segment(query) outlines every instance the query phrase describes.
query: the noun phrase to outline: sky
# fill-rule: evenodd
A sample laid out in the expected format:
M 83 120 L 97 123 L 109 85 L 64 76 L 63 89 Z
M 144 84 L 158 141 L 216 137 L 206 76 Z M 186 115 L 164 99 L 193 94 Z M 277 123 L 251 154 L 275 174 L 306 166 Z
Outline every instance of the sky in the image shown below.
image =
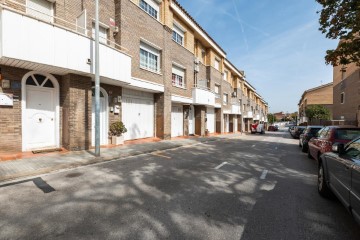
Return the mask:
M 239 69 L 245 71 L 246 79 L 255 87 L 257 92 L 269 103 L 269 111 L 273 113 L 282 111 L 291 113 L 298 110 L 298 103 L 304 90 L 332 82 L 332 67 L 325 64 L 324 58 L 326 50 L 335 48 L 338 40 L 328 40 L 319 30 L 318 16 L 317 11 L 321 10 L 321 6 L 314 0 L 177 0 L 215 41 L 226 51 L 228 59 Z

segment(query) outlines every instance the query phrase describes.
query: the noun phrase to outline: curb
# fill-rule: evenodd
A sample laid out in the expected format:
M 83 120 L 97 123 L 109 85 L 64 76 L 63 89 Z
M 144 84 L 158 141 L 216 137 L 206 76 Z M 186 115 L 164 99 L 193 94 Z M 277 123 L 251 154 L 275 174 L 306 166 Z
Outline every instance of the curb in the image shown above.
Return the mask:
M 11 175 L 0 176 L 0 187 L 5 185 L 9 182 L 26 178 L 35 177 L 33 176 L 41 175 L 58 172 L 64 169 L 64 171 L 73 169 L 84 166 L 88 166 L 96 164 L 109 162 L 113 161 L 117 161 L 123 159 L 136 156 L 144 155 L 160 151 L 171 150 L 183 147 L 196 145 L 206 143 L 219 141 L 225 139 L 221 138 L 210 138 L 203 141 L 193 142 L 186 144 L 176 144 L 168 146 L 161 147 L 154 149 L 142 151 L 135 151 L 131 153 L 127 153 L 114 157 L 94 157 L 86 159 L 84 162 L 79 162 L 70 164 L 66 164 L 49 167 L 42 168 L 37 170 L 20 173 L 11 174 Z M 238 137 L 233 137 L 230 139 L 237 138 Z

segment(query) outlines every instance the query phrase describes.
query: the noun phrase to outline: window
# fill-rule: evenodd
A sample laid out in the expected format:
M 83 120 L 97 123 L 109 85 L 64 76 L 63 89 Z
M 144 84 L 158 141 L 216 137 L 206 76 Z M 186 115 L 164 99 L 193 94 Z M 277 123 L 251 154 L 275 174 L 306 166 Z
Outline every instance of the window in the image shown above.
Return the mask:
M 344 140 L 351 140 L 355 138 L 360 136 L 360 130 L 358 129 L 336 129 L 335 134 L 335 139 Z
M 148 70 L 156 72 L 160 72 L 160 51 L 144 43 L 141 43 L 140 46 L 140 67 L 145 69 Z
M 220 70 L 220 61 L 217 59 L 215 59 L 214 66 L 215 69 Z
M 107 27 L 100 25 L 99 26 L 99 42 L 105 44 L 107 44 L 107 29 L 108 31 Z M 92 28 L 92 38 L 95 39 L 95 24 L 93 21 Z
M 172 85 L 178 87 L 185 88 L 185 69 L 183 69 L 177 66 L 173 65 L 172 70 Z
M 223 80 L 227 81 L 228 77 L 228 71 L 224 71 Z
M 185 31 L 180 27 L 176 24 L 174 24 L 173 27 L 173 32 L 172 39 L 177 43 L 183 46 L 184 46 L 184 33 Z
M 349 157 L 350 158 L 360 160 L 360 139 L 348 145 L 345 151 L 345 155 Z
M 345 102 L 345 94 L 346 93 L 342 92 L 340 98 L 341 96 L 341 104 L 344 104 Z
M 46 0 L 27 0 L 26 5 L 27 9 L 27 13 L 35 17 L 45 21 L 53 22 L 53 14 L 54 16 L 53 7 L 53 3 Z
M 149 15 L 158 20 L 159 5 L 153 1 L 151 0 L 146 1 L 142 0 L 140 0 L 139 3 L 141 9 L 142 9 L 149 14 Z
M 215 97 L 218 98 L 220 98 L 220 85 L 215 84 L 215 90 L 214 88 L 215 93 Z
M 226 105 L 227 105 L 228 101 L 228 94 L 223 94 L 223 104 Z

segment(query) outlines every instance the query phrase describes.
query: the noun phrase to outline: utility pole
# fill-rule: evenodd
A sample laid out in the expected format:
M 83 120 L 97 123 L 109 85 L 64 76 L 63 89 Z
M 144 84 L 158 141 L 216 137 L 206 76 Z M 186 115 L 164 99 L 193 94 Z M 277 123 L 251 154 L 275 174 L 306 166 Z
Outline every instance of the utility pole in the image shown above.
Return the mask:
M 98 158 L 100 155 L 100 84 L 99 63 L 99 0 L 95 0 L 95 154 Z

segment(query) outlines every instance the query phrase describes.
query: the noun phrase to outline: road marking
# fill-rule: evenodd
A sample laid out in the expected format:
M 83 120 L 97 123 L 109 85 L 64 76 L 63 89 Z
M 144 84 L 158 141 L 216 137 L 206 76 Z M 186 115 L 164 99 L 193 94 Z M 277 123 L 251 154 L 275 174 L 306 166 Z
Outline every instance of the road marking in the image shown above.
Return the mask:
M 257 145 L 252 145 L 252 147 L 255 147 Z
M 158 152 L 155 152 L 151 154 L 151 155 L 165 158 L 170 159 L 172 158 L 164 155 L 163 155 Z
M 263 170 L 262 175 L 261 173 L 260 179 L 265 179 L 268 172 L 268 170 Z
M 216 170 L 221 168 L 223 166 L 227 164 L 228 164 L 228 162 L 224 162 L 222 163 L 216 167 L 215 168 Z
M 275 150 L 278 150 L 278 147 L 275 147 Z

